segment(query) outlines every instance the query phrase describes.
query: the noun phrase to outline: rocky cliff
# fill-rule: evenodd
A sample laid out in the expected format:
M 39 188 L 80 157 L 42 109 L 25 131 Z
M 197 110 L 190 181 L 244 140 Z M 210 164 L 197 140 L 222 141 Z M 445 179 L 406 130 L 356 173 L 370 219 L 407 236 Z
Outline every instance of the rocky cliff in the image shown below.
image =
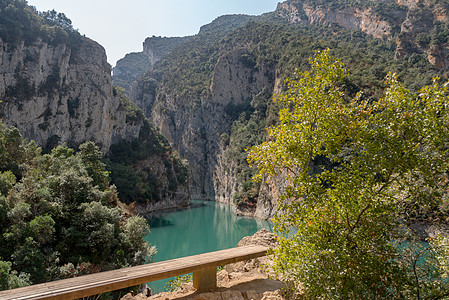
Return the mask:
M 201 29 L 199 34 L 192 37 L 171 52 L 134 83 L 129 96 L 162 132 L 181 156 L 189 161 L 191 194 L 195 197 L 212 199 L 235 204 L 238 213 L 268 218 L 275 212 L 279 197 L 286 185 L 281 178 L 266 182 L 256 183 L 251 180 L 256 171 L 247 165 L 245 149 L 265 140 L 265 129 L 276 122 L 276 112 L 279 108 L 271 102 L 272 97 L 283 90 L 283 80 L 293 72 L 295 67 L 307 68 L 307 58 L 315 51 L 328 47 L 347 64 L 356 69 L 345 83 L 345 92 L 352 95 L 359 91 L 365 92 L 364 97 L 377 98 L 384 77 L 390 69 L 400 73 L 405 82 L 419 87 L 423 83 L 430 82 L 432 74 L 444 75 L 445 69 L 436 69 L 435 59 L 427 59 L 427 48 L 420 47 L 422 54 L 406 52 L 404 58 L 399 58 L 397 45 L 404 34 L 407 22 L 420 27 L 423 33 L 432 30 L 428 18 L 433 18 L 428 5 L 425 10 L 415 1 L 400 2 L 390 1 L 314 1 L 298 0 L 281 3 L 275 12 L 258 17 L 224 16 Z M 444 44 L 431 44 L 439 49 L 439 56 L 444 57 Z M 420 36 L 413 29 L 413 35 Z
M 0 96 L 2 100 L 0 108 L 2 118 L 6 124 L 15 126 L 26 137 L 45 147 L 63 143 L 74 146 L 88 140 L 95 140 L 106 154 L 111 144 L 125 137 L 138 137 L 139 125 L 126 123 L 125 111 L 118 98 L 113 96 L 111 77 L 111 66 L 107 63 L 104 49 L 97 43 L 87 38 L 81 38 L 76 49 L 71 48 L 66 44 L 52 45 L 40 40 L 26 46 L 23 41 L 17 45 L 8 44 L 0 40 Z
M 406 19 L 406 10 L 400 6 L 395 6 L 388 10 L 388 14 L 379 13 L 374 5 L 378 1 L 374 1 L 372 6 L 369 5 L 369 0 L 362 4 L 355 1 L 354 5 L 338 5 L 338 1 L 326 3 L 309 1 L 288 1 L 278 4 L 277 11 L 280 16 L 286 19 L 291 23 L 302 24 L 334 24 L 350 30 L 358 30 L 371 35 L 377 38 L 388 37 L 396 33 L 397 28 Z M 387 5 L 388 1 L 384 1 L 381 5 Z
M 183 168 L 169 146 L 164 144 L 164 139 L 144 117 L 141 111 L 112 85 L 111 67 L 107 62 L 104 48 L 94 41 L 81 35 L 72 28 L 70 20 L 63 14 L 53 11 L 41 13 L 28 6 L 25 1 L 9 0 L 0 4 L 0 118 L 8 125 L 18 128 L 22 136 L 35 141 L 40 146 L 47 150 L 64 143 L 71 147 L 76 147 L 86 141 L 95 141 L 104 154 L 112 155 L 111 146 L 125 142 L 146 143 L 159 146 L 147 151 L 147 155 L 123 163 L 124 166 L 131 164 L 136 170 L 129 175 L 142 174 L 139 163 L 144 164 L 148 158 L 160 161 L 158 172 L 148 177 L 141 180 L 142 189 L 154 184 L 159 186 L 150 202 L 179 200 L 184 204 L 189 198 L 185 182 L 179 182 L 178 172 Z M 178 166 L 175 171 L 172 166 Z
M 136 80 L 146 71 L 152 66 L 150 61 L 148 57 L 142 52 L 136 52 L 128 54 L 123 58 L 117 61 L 116 65 L 113 69 L 113 85 L 121 87 L 125 89 L 126 94 L 128 95 L 131 84 Z
M 255 61 L 251 61 L 250 55 L 247 48 L 236 48 L 224 53 L 218 58 L 213 70 L 210 84 L 204 97 L 193 98 L 189 95 L 181 95 L 168 92 L 158 92 L 152 87 L 158 84 L 156 80 L 152 79 L 139 80 L 133 88 L 131 95 L 132 100 L 141 107 L 152 122 L 179 152 L 181 156 L 189 161 L 190 169 L 190 181 L 192 196 L 198 198 L 214 199 L 224 202 L 231 202 L 236 189 L 235 171 L 229 162 L 225 150 L 227 145 L 222 143 L 224 135 L 229 135 L 233 123 L 240 113 L 241 109 L 249 106 L 252 98 L 264 91 L 273 89 L 273 70 L 262 64 L 256 68 Z
M 359 1 L 355 0 L 350 3 L 338 0 L 330 1 L 292 0 L 277 4 L 277 14 L 292 24 L 321 24 L 336 25 L 349 30 L 359 30 L 376 38 L 396 39 L 396 60 L 413 54 L 424 55 L 430 63 L 440 69 L 447 70 L 449 66 L 446 57 L 449 53 L 448 39 L 449 33 L 447 29 L 449 3 L 444 1 L 434 0 L 423 1 L 417 0 L 379 0 Z
M 123 58 L 118 61 L 113 69 L 113 84 L 121 87 L 125 89 L 126 94 L 128 94 L 132 84 L 135 81 L 144 73 L 178 46 L 189 39 L 189 37 L 159 37 L 153 36 L 145 39 L 142 52 L 129 53 Z
M 152 67 L 157 62 L 162 59 L 174 49 L 182 43 L 189 39 L 189 37 L 167 37 L 153 36 L 145 39 L 143 46 L 143 52 L 149 60 Z

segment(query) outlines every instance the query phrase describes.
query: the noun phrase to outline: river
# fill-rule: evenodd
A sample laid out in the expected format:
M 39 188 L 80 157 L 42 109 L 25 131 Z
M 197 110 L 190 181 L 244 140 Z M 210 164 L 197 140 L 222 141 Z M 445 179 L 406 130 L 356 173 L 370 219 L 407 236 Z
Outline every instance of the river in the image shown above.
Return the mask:
M 192 201 L 191 208 L 169 212 L 161 213 L 150 218 L 149 221 L 151 233 L 145 239 L 157 247 L 158 252 L 153 258 L 153 262 L 161 261 L 235 247 L 240 240 L 246 236 L 252 235 L 261 228 L 272 230 L 273 225 L 266 221 L 258 219 L 247 217 L 236 216 L 233 209 L 230 205 L 218 203 L 210 201 Z M 165 284 L 168 280 L 161 280 L 147 284 L 156 292 L 162 292 Z

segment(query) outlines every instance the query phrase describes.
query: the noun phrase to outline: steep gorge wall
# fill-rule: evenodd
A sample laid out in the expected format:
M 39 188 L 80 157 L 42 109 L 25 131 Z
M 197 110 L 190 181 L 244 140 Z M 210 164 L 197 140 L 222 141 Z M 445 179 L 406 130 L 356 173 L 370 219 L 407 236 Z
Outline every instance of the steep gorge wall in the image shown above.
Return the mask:
M 168 55 L 171 51 L 182 43 L 188 40 L 191 37 L 161 37 L 153 36 L 145 39 L 142 52 L 136 52 L 127 54 L 126 56 L 118 61 L 113 69 L 113 81 L 114 85 L 124 88 L 127 94 L 129 93 L 132 85 L 138 78 L 158 62 Z
M 440 1 L 428 0 L 382 0 L 356 1 L 351 5 L 342 4 L 338 1 L 324 3 L 307 0 L 292 0 L 277 4 L 277 14 L 292 24 L 322 24 L 337 25 L 348 30 L 359 30 L 376 38 L 396 39 L 396 60 L 414 54 L 425 55 L 427 60 L 438 69 L 449 70 L 447 59 L 449 52 L 448 35 L 440 26 L 448 21 L 448 5 Z
M 272 216 L 286 184 L 281 177 L 275 178 L 270 182 L 264 181 L 258 185 L 251 182 L 251 170 L 242 168 L 245 157 L 245 148 L 263 141 L 266 136 L 255 138 L 247 133 L 256 132 L 264 134 L 268 116 L 264 111 L 259 118 L 253 118 L 262 102 L 266 107 L 275 92 L 280 93 L 285 72 L 292 73 L 289 67 L 302 62 L 296 55 L 304 57 L 304 50 L 295 51 L 301 48 L 311 51 L 325 46 L 319 41 L 317 48 L 307 47 L 307 35 L 301 36 L 301 30 L 306 27 L 313 33 L 325 32 L 318 39 L 340 34 L 346 42 L 351 31 L 361 31 L 385 42 L 385 49 L 389 54 L 382 59 L 394 59 L 394 37 L 398 43 L 406 36 L 407 28 L 411 28 L 410 33 L 413 37 L 413 48 L 406 48 L 406 57 L 410 59 L 410 51 L 417 51 L 423 55 L 437 44 L 430 47 L 418 45 L 415 37 L 422 33 L 426 34 L 435 29 L 433 21 L 437 18 L 444 19 L 444 11 L 428 5 L 422 8 L 417 1 L 354 1 L 354 5 L 346 5 L 347 1 L 332 1 L 292 0 L 279 4 L 276 12 L 252 21 L 261 25 L 249 25 L 235 35 L 230 34 L 205 49 L 189 45 L 165 59 L 133 84 L 131 98 L 144 112 L 179 152 L 181 156 L 189 161 L 191 176 L 190 186 L 193 198 L 207 198 L 222 202 L 237 203 L 238 213 L 267 218 Z M 282 30 L 294 27 L 297 31 L 287 33 L 275 31 L 280 18 L 298 26 L 284 26 Z M 370 54 L 368 66 L 376 67 L 376 55 Z M 376 40 L 365 35 L 356 34 L 362 36 L 360 44 Z M 279 34 L 281 38 L 267 40 L 273 35 Z M 342 48 L 356 46 L 341 43 Z M 362 51 L 380 53 L 371 48 Z M 276 25 L 263 25 L 266 20 Z M 205 41 L 214 37 L 209 35 L 204 37 Z M 364 74 L 373 75 L 365 72 L 368 67 L 364 65 Z M 333 40 L 329 45 L 339 44 Z M 430 63 L 439 65 L 429 58 Z M 207 61 L 213 62 L 213 66 L 208 65 Z M 197 45 L 203 40 L 197 38 Z M 443 42 L 437 47 L 445 47 Z M 247 35 L 252 37 L 245 41 Z M 382 9 L 384 5 L 390 9 Z M 284 58 L 284 49 L 287 54 Z M 186 71 L 185 66 L 191 69 Z M 442 50 L 441 57 L 445 55 Z
M 274 81 L 274 69 L 264 65 L 257 66 L 252 62 L 248 60 L 248 50 L 244 48 L 236 48 L 226 53 L 219 58 L 212 73 L 212 80 L 207 94 L 202 97 L 192 99 L 187 96 L 181 96 L 159 90 L 153 89 L 149 92 L 145 92 L 145 84 L 143 78 L 132 87 L 131 99 L 144 110 L 151 121 L 171 143 L 181 156 L 189 161 L 190 171 L 190 181 L 192 198 L 204 198 L 231 203 L 234 195 L 240 184 L 237 178 L 237 171 L 232 164 L 232 159 L 227 158 L 226 152 L 228 145 L 223 142 L 224 136 L 229 136 L 232 125 L 243 107 L 262 91 L 273 91 Z
M 113 97 L 111 74 L 111 66 L 107 63 L 104 49 L 98 43 L 83 37 L 76 49 L 70 48 L 67 44 L 51 45 L 39 40 L 30 45 L 25 46 L 23 42 L 18 45 L 10 45 L 0 41 L 0 96 L 2 100 L 0 107 L 1 117 L 6 124 L 17 127 L 24 137 L 35 140 L 41 146 L 52 146 L 63 143 L 74 146 L 88 140 L 94 140 L 100 145 L 103 152 L 107 152 L 111 144 L 123 138 L 137 137 L 140 124 L 126 124 L 126 115 L 118 97 Z

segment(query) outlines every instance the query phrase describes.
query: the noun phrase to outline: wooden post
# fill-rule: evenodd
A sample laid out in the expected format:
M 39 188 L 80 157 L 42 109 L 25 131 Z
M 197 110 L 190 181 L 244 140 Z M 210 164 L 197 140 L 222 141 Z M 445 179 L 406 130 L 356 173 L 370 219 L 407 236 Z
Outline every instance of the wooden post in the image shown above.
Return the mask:
M 202 290 L 211 289 L 215 288 L 217 285 L 217 268 L 215 267 L 210 267 L 198 271 L 194 271 L 193 274 L 193 287 L 198 290 Z
M 26 300 L 62 300 L 77 299 L 116 290 L 122 289 L 127 287 L 149 282 L 181 275 L 193 272 L 194 287 L 201 290 L 215 288 L 217 283 L 216 270 L 216 266 L 224 265 L 255 258 L 265 256 L 268 248 L 263 246 L 250 245 L 228 249 L 170 260 L 132 267 L 97 273 L 19 288 L 10 290 L 0 291 L 0 300 L 15 300 L 19 299 Z

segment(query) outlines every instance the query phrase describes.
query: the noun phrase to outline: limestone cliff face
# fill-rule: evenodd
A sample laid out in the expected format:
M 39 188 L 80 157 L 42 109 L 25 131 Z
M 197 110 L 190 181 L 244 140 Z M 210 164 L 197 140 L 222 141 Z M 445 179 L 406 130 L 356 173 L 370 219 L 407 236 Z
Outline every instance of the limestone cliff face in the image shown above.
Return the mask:
M 174 49 L 181 44 L 189 39 L 191 37 L 159 37 L 153 36 L 145 39 L 142 52 L 136 52 L 127 54 L 126 56 L 118 61 L 113 69 L 113 81 L 114 85 L 119 86 L 125 89 L 126 95 L 128 95 L 134 82 L 159 61 L 165 57 Z
M 277 11 L 281 17 L 286 18 L 290 23 L 315 24 L 337 24 L 342 27 L 351 30 L 359 30 L 377 38 L 381 38 L 395 33 L 394 27 L 398 25 L 405 17 L 405 11 L 401 10 L 390 11 L 392 18 L 386 19 L 374 12 L 373 8 L 344 7 L 336 9 L 332 7 L 320 6 L 313 5 L 313 2 L 307 1 L 288 1 L 283 3 L 278 3 Z
M 279 4 L 276 11 L 278 15 L 294 24 L 335 24 L 349 30 L 359 30 L 376 38 L 385 38 L 390 39 L 396 36 L 396 60 L 412 54 L 424 55 L 430 63 L 439 68 L 445 70 L 449 68 L 446 57 L 449 51 L 447 36 L 441 28 L 440 24 L 448 22 L 448 5 L 440 2 L 412 0 L 383 0 L 355 1 L 349 6 L 330 1 L 318 4 L 309 0 L 291 0 Z
M 149 58 L 142 52 L 137 52 L 133 53 L 129 53 L 123 58 L 117 61 L 116 65 L 113 69 L 113 85 L 121 87 L 125 89 L 126 94 L 128 94 L 130 89 L 131 84 L 140 77 L 143 73 L 149 69 L 152 65 Z
M 223 111 L 222 116 L 227 116 L 232 108 L 241 107 L 263 92 L 272 93 L 274 86 L 274 76 L 275 70 L 267 64 L 256 66 L 247 50 L 243 48 L 237 48 L 227 53 L 220 58 L 215 66 L 211 88 L 210 110 L 216 111 L 219 106 Z M 220 120 L 205 117 L 208 123 L 216 123 L 216 128 L 220 128 L 220 131 L 214 130 L 215 136 L 211 136 L 210 143 L 213 143 L 215 152 L 212 176 L 214 184 L 215 200 L 221 202 L 232 203 L 235 194 L 239 192 L 241 183 L 237 177 L 238 170 L 234 158 L 227 155 L 227 151 L 228 145 L 222 142 L 221 135 L 228 134 L 232 124 L 232 120 L 228 118 L 219 123 Z
M 123 200 L 127 185 L 136 189 L 136 182 L 140 187 L 133 195 L 137 200 L 159 202 L 159 207 L 169 207 L 176 203 L 188 204 L 189 198 L 186 183 L 186 171 L 181 160 L 175 155 L 166 141 L 144 117 L 142 112 L 112 84 L 111 67 L 107 62 L 104 48 L 94 41 L 81 35 L 71 26 L 71 22 L 64 14 L 53 12 L 41 13 L 26 5 L 26 1 L 2 1 L 0 12 L 1 25 L 0 30 L 0 118 L 4 123 L 18 128 L 22 136 L 34 141 L 45 150 L 50 150 L 54 147 L 64 143 L 74 148 L 86 141 L 94 141 L 108 157 L 108 169 L 116 181 L 119 193 Z M 113 152 L 112 148 L 121 149 L 128 155 L 141 142 L 149 146 L 129 159 Z M 149 162 L 154 168 L 145 167 Z M 140 172 L 143 167 L 146 172 Z
M 153 36 L 145 39 L 143 46 L 143 53 L 147 56 L 149 60 L 151 65 L 154 65 L 155 63 L 163 58 L 175 48 L 185 41 L 189 39 L 189 37 L 159 37 Z
M 159 91 L 153 90 L 145 92 L 143 80 L 139 80 L 133 87 L 131 98 L 137 105 L 141 107 L 152 122 L 179 152 L 181 156 L 189 161 L 192 198 L 206 198 L 230 203 L 239 183 L 236 177 L 236 172 L 226 155 L 227 145 L 222 143 L 222 137 L 229 134 L 234 118 L 230 115 L 232 110 L 248 103 L 253 97 L 265 89 L 273 90 L 273 70 L 263 65 L 257 66 L 251 60 L 250 55 L 246 48 L 237 48 L 226 53 L 219 58 L 213 71 L 212 80 L 208 93 L 199 99 L 192 99 L 186 96 L 179 96 L 168 91 Z
M 0 41 L 0 79 L 1 115 L 5 123 L 17 127 L 24 137 L 35 140 L 40 146 L 53 146 L 64 142 L 70 145 L 77 145 L 88 140 L 95 140 L 101 147 L 103 152 L 107 152 L 112 142 L 125 136 L 137 136 L 138 131 L 127 127 L 125 113 L 118 98 L 113 96 L 111 80 L 111 66 L 107 63 L 104 49 L 97 43 L 87 38 L 83 38 L 77 48 L 73 49 L 64 44 L 51 46 L 40 40 L 26 47 L 23 43 L 13 46 Z

